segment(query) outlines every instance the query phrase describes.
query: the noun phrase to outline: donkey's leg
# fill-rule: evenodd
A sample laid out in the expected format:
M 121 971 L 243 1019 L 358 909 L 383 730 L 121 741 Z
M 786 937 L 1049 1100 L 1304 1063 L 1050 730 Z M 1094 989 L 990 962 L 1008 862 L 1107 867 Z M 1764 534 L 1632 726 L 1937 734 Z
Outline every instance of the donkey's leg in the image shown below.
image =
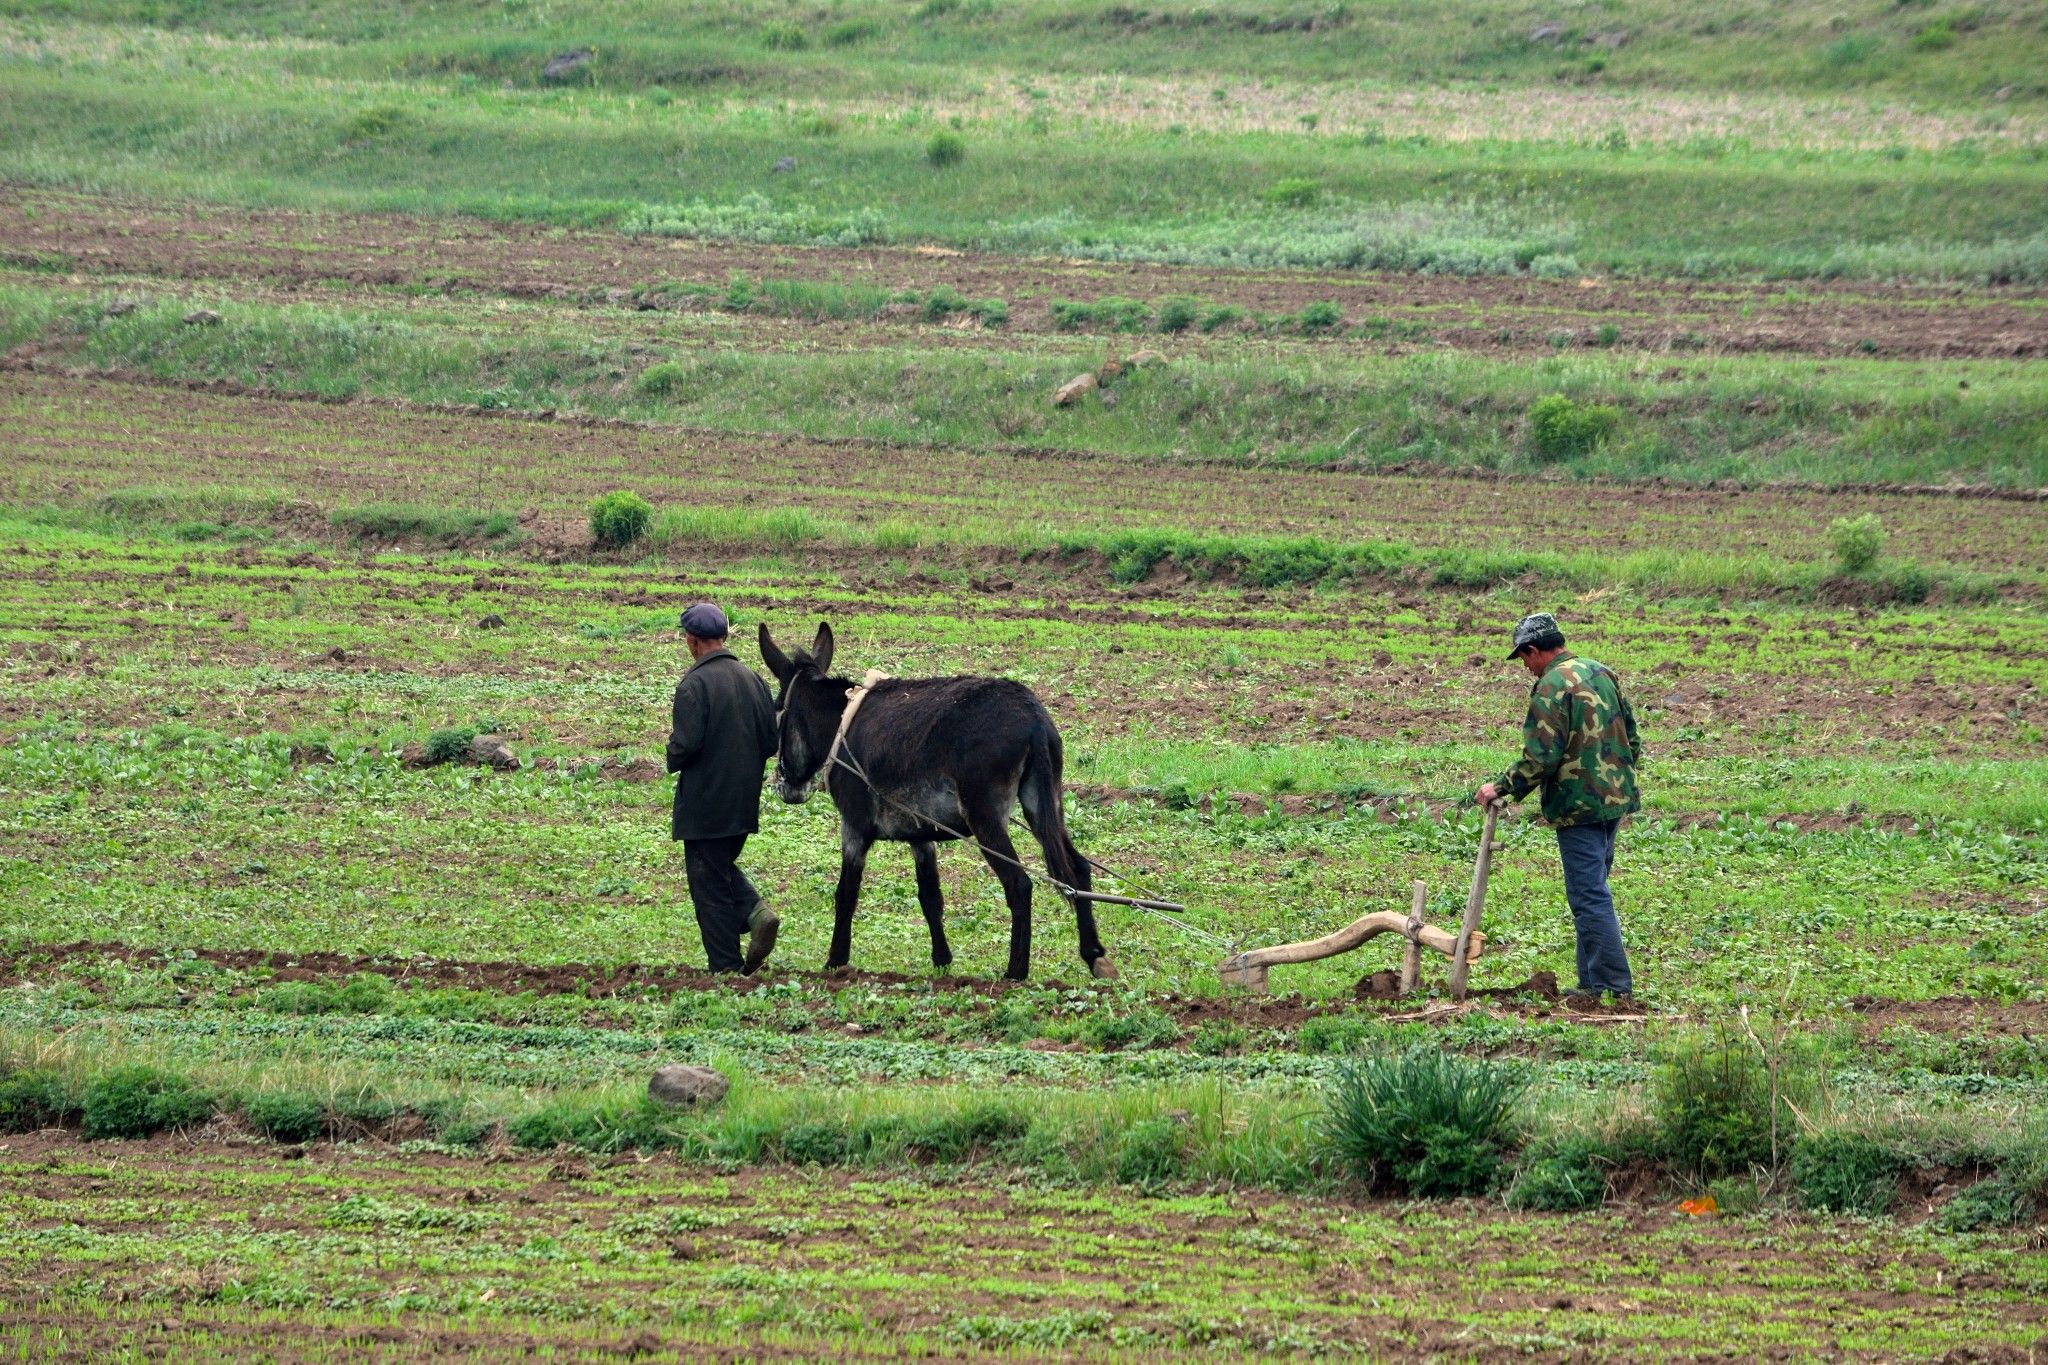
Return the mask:
M 841 831 L 842 862 L 834 900 L 835 920 L 826 966 L 828 970 L 849 965 L 851 930 L 871 838 L 842 822 Z
M 1065 825 L 1058 792 L 1040 768 L 1028 771 L 1018 793 L 1026 822 L 1043 851 L 1047 867 L 1059 881 L 1081 894 L 1092 890 L 1092 867 L 1074 844 Z M 1081 958 L 1093 976 L 1112 980 L 1118 973 L 1101 942 L 1091 902 L 1082 895 L 1069 896 L 1075 912 Z
M 1008 835 L 1006 825 L 1007 809 L 968 809 L 969 830 L 980 846 L 989 865 L 1002 883 L 1012 918 L 1009 961 L 1005 976 L 1015 981 L 1028 978 L 1031 940 L 1031 878 L 1018 861 L 1015 847 Z
M 918 841 L 910 844 L 915 869 L 918 900 L 930 931 L 934 967 L 944 968 L 950 965 L 952 958 L 943 923 L 943 896 L 937 868 L 935 845 L 929 841 Z

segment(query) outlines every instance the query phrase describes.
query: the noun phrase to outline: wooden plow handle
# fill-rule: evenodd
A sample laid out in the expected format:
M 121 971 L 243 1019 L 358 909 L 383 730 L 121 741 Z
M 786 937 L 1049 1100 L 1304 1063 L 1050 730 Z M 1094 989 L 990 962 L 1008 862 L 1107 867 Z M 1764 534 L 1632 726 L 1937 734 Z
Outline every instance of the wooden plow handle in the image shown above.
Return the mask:
M 1453 1002 L 1466 999 L 1470 958 L 1478 956 L 1476 952 L 1468 955 L 1463 951 L 1467 942 L 1476 938 L 1483 940 L 1478 928 L 1481 919 L 1492 858 L 1497 821 L 1504 802 L 1496 799 L 1486 807 L 1480 844 L 1458 940 L 1458 952 L 1454 953 L 1449 975 L 1449 992 Z

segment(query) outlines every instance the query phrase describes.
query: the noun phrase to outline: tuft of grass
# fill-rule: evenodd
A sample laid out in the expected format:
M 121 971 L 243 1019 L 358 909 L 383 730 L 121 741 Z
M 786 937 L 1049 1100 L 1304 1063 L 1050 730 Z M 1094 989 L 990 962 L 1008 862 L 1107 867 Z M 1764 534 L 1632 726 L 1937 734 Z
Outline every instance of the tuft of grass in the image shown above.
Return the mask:
M 1787 1167 L 1806 1207 L 1817 1211 L 1875 1216 L 1889 1211 L 1896 1197 L 1898 1176 L 1907 1162 L 1904 1155 L 1889 1145 L 1858 1133 L 1824 1132 L 1805 1137 L 1794 1147 Z
M 646 536 L 654 517 L 654 511 L 650 503 L 638 494 L 627 490 L 619 490 L 602 495 L 592 503 L 589 513 L 589 526 L 593 542 L 601 548 L 621 549 L 631 546 Z
M 1538 457 L 1547 463 L 1588 455 L 1609 441 L 1620 427 L 1620 409 L 1610 405 L 1582 403 L 1561 394 L 1550 394 L 1533 403 L 1526 412 L 1531 442 Z
M 78 1106 L 67 1078 L 58 1071 L 38 1067 L 15 1071 L 0 1078 L 0 1132 L 27 1132 L 62 1124 L 78 1114 Z
M 1532 1154 L 1517 1169 L 1505 1196 L 1508 1207 L 1527 1210 L 1561 1212 L 1597 1207 L 1605 1198 L 1606 1178 L 1599 1161 L 1605 1154 L 1599 1141 L 1580 1135 L 1571 1135 L 1542 1152 Z
M 1503 1155 L 1516 1136 L 1515 1110 L 1530 1081 L 1529 1073 L 1518 1065 L 1460 1057 L 1425 1044 L 1397 1054 L 1374 1056 L 1340 1066 L 1328 1090 L 1322 1132 L 1330 1156 L 1350 1176 L 1375 1189 L 1399 1191 L 1422 1197 L 1449 1197 L 1483 1193 L 1494 1186 L 1502 1173 Z
M 803 508 L 720 508 L 690 507 L 667 509 L 660 514 L 649 531 L 650 544 L 664 552 L 691 545 L 756 545 L 776 549 L 791 549 L 824 539 L 829 530 L 840 530 Z
M 1854 518 L 1836 518 L 1828 526 L 1828 539 L 1835 553 L 1838 567 L 1845 575 L 1862 575 L 1876 564 L 1885 540 L 1885 530 L 1881 519 L 1875 512 L 1866 512 Z
M 1682 1035 L 1669 1045 L 1651 1086 L 1665 1154 L 1678 1167 L 1702 1179 L 1757 1170 L 1775 1170 L 1789 1152 L 1797 1133 L 1797 1114 L 1802 1107 L 1810 1112 L 1819 1083 L 1810 1056 L 1792 1048 L 1774 1061 L 1750 1040 L 1723 1028 L 1710 1033 Z
M 266 1136 L 280 1142 L 297 1143 L 312 1141 L 324 1132 L 327 1124 L 326 1105 L 318 1098 L 304 1093 L 287 1091 L 264 1091 L 247 1096 L 242 1102 L 242 1113 L 251 1125 Z
M 950 130 L 937 131 L 927 140 L 924 150 L 925 159 L 934 167 L 947 168 L 957 165 L 964 160 L 967 154 L 967 143 L 959 134 Z

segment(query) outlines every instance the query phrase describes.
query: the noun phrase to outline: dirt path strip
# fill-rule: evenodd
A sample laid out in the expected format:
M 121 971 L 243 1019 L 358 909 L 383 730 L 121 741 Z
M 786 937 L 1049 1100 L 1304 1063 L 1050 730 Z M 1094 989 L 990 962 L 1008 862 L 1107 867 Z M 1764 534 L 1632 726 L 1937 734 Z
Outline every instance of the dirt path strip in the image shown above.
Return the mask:
M 659 996 L 708 991 L 752 992 L 761 981 L 671 964 L 532 964 L 509 961 L 408 960 L 327 952 L 291 953 L 266 949 L 152 948 L 83 940 L 61 945 L 18 945 L 0 952 L 0 986 L 39 979 L 69 963 L 119 962 L 152 968 L 191 959 L 238 972 L 265 972 L 271 982 L 341 983 L 358 974 L 373 974 L 416 989 L 462 988 L 507 994 L 578 995 L 594 999 Z M 2048 1000 L 2006 1000 L 1964 997 L 1907 1000 L 1862 996 L 1844 1003 L 1872 1038 L 1893 1025 L 1935 1034 L 2032 1037 L 2048 1031 Z M 1515 985 L 1473 991 L 1476 1004 L 1459 1011 L 1430 1009 L 1428 1001 L 1389 996 L 1391 972 L 1373 972 L 1359 979 L 1355 1000 L 1376 1003 L 1397 1018 L 1421 1008 L 1423 1022 L 1452 1023 L 1474 1010 L 1532 1018 L 1570 1019 L 1615 1012 L 1619 1007 L 1571 1008 L 1562 1001 L 1554 974 L 1542 971 Z M 1200 997 L 1169 993 L 1146 999 L 1187 1031 L 1218 1022 L 1286 1031 L 1320 1015 L 1343 1013 L 1354 1006 L 1345 1000 L 1309 1001 L 1296 994 L 1267 997 L 1238 994 Z M 1020 983 L 997 978 L 939 977 L 846 969 L 815 971 L 775 968 L 766 979 L 797 983 L 828 995 L 880 986 L 927 985 L 958 997 L 958 1003 L 997 1000 L 1019 989 L 1064 992 L 1094 988 L 1053 981 Z M 1677 1022 L 1680 1015 L 1650 1012 L 1661 1023 Z M 1633 1005 L 1620 1012 L 1634 1017 L 1646 1011 Z M 591 1021 L 599 1027 L 618 1023 L 605 1016 Z
M 77 275 L 464 290 L 569 302 L 635 306 L 634 290 L 666 283 L 723 287 L 734 273 L 785 280 L 833 280 L 891 291 L 952 287 L 970 298 L 1000 297 L 1010 304 L 1009 331 L 1051 332 L 1053 300 L 1127 296 L 1155 303 L 1174 294 L 1277 317 L 1327 299 L 1338 304 L 1348 325 L 1368 327 L 1370 345 L 1412 350 L 1426 345 L 1497 354 L 1549 353 L 1557 344 L 1588 345 L 1610 326 L 1621 349 L 1842 356 L 2011 358 L 2048 356 L 2048 314 L 2037 291 L 1804 283 L 1797 286 L 1259 271 L 970 255 L 940 248 L 806 248 L 648 238 L 456 219 L 425 220 L 396 215 L 347 215 L 135 202 L 0 185 L 0 263 Z

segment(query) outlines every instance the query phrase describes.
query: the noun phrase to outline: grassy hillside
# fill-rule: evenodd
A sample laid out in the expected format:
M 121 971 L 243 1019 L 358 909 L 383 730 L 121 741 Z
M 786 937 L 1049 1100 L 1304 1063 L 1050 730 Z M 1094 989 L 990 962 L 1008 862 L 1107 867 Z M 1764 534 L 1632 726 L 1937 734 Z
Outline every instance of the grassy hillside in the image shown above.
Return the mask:
M 753 90 L 806 97 L 891 93 L 944 94 L 974 87 L 995 72 L 1144 76 L 1216 75 L 1296 82 L 1571 84 L 1670 90 L 1731 90 L 1890 96 L 1958 103 L 1997 99 L 2024 107 L 2048 97 L 2041 50 L 2048 41 L 2048 13 L 2016 0 L 1962 7 L 1924 0 L 1721 4 L 1708 11 L 1671 0 L 1620 0 L 1596 6 L 1405 0 L 1367 5 L 1333 0 L 1136 4 L 1081 0 L 909 0 L 821 5 L 734 2 L 699 5 L 489 0 L 431 6 L 327 0 L 7 0 L 0 13 L 34 19 L 81 20 L 297 42 L 284 61 L 302 74 L 370 78 L 464 75 L 527 87 L 540 85 L 546 60 L 563 51 L 589 47 L 595 59 L 571 77 L 577 83 L 622 91 L 643 88 Z
M 33 184 L 250 203 L 467 213 L 771 242 L 921 241 L 1031 254 L 1494 274 L 1595 271 L 1674 275 L 1858 276 L 2033 284 L 2048 279 L 2048 130 L 2040 95 L 2047 39 L 2035 14 L 1868 6 L 1832 26 L 1815 12 L 1681 21 L 1674 6 L 1610 9 L 1599 33 L 1630 35 L 1619 48 L 1584 44 L 1585 25 L 1532 42 L 1542 16 L 1488 17 L 1475 7 L 1288 14 L 1225 9 L 1143 11 L 1047 5 L 1003 12 L 941 3 L 814 12 L 720 7 L 671 19 L 651 9 L 463 8 L 15 6 L 0 53 L 0 176 Z M 557 82 L 541 76 L 549 56 L 583 48 L 593 55 Z M 103 26 L 125 16 L 166 28 Z

